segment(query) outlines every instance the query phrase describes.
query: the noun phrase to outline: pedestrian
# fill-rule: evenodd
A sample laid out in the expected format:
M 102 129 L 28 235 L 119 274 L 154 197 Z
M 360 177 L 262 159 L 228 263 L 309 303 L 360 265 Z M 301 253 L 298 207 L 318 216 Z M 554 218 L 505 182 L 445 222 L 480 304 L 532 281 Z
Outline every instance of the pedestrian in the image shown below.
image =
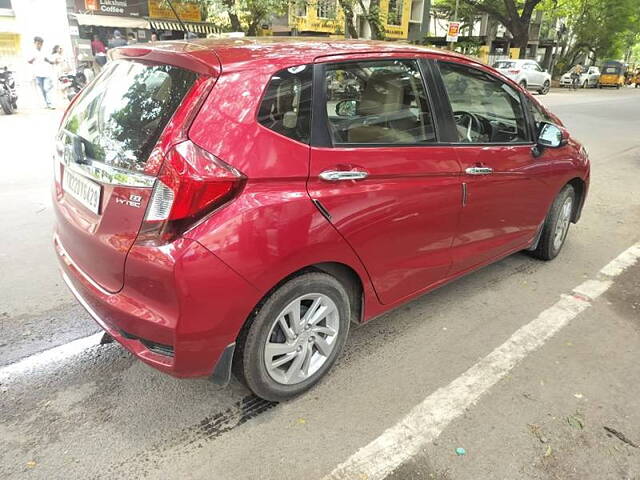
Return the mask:
M 97 64 L 99 68 L 103 67 L 107 63 L 106 51 L 106 47 L 97 34 L 93 34 L 93 39 L 91 43 L 92 55 L 93 53 L 95 63 Z
M 70 73 L 71 69 L 69 63 L 63 53 L 63 48 L 59 45 L 55 45 L 52 50 L 50 58 L 53 68 L 54 76 L 51 82 L 57 86 L 56 90 L 60 97 L 60 98 L 64 98 L 64 90 L 63 85 L 60 81 L 61 77 Z
M 34 48 L 30 54 L 27 61 L 33 68 L 33 73 L 36 85 L 42 94 L 47 109 L 54 109 L 50 99 L 49 93 L 52 87 L 51 77 L 52 73 L 52 62 L 45 54 L 42 47 L 43 47 L 44 41 L 42 37 L 36 36 L 34 39 Z
M 127 41 L 123 38 L 121 33 L 119 30 L 115 30 L 113 34 L 113 37 L 109 40 L 108 44 L 108 48 L 114 48 L 118 47 L 125 46 L 127 45 Z
M 150 41 L 152 43 L 154 43 L 158 41 L 158 34 L 156 32 L 152 32 L 151 34 Z
M 131 33 L 128 34 L 128 44 L 130 45 L 138 43 L 137 40 L 136 34 L 131 32 Z

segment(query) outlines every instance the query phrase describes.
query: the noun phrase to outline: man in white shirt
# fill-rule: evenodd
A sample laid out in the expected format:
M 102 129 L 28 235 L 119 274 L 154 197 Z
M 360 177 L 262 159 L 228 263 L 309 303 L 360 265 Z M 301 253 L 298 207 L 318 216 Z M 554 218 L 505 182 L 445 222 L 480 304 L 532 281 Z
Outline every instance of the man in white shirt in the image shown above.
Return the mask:
M 49 97 L 49 93 L 52 87 L 51 74 L 52 76 L 52 62 L 46 55 L 42 49 L 44 43 L 42 38 L 37 35 L 34 39 L 34 49 L 28 59 L 28 63 L 33 66 L 33 71 L 36 83 L 42 94 L 47 108 L 52 109 L 54 108 Z

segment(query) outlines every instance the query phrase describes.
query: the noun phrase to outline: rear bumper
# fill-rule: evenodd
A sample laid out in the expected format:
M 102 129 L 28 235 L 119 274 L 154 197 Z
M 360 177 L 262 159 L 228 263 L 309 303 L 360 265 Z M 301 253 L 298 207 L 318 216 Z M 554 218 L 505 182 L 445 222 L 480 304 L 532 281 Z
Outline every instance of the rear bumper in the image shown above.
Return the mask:
M 219 383 L 221 378 L 228 380 L 229 355 L 239 331 L 258 299 L 256 290 L 196 241 L 179 240 L 180 245 L 160 260 L 157 251 L 155 256 L 134 255 L 130 275 L 125 274 L 125 287 L 118 293 L 107 292 L 80 270 L 55 235 L 54 243 L 63 279 L 74 296 L 100 326 L 125 348 L 148 365 L 176 377 L 214 376 Z M 149 267 L 148 278 L 140 276 L 145 267 Z M 157 263 L 163 264 L 158 272 Z

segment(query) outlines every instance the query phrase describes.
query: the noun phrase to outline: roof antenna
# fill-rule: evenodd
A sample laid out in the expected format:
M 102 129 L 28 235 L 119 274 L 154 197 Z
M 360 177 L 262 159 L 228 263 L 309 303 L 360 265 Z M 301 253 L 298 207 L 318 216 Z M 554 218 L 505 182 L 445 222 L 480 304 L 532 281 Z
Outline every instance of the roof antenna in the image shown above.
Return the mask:
M 188 38 L 189 33 L 185 25 L 179 16 L 173 5 L 171 0 L 166 0 L 166 1 L 180 25 L 185 34 L 185 38 Z

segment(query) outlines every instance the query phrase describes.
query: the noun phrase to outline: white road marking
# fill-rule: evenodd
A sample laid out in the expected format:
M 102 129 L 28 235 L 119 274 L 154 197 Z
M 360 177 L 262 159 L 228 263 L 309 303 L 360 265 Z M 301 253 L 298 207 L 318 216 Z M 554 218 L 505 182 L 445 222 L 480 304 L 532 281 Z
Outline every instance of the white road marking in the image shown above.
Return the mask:
M 71 342 L 40 352 L 13 363 L 0 368 L 0 383 L 5 383 L 9 380 L 18 376 L 32 373 L 55 362 L 59 363 L 76 355 L 91 347 L 98 345 L 104 332 L 100 332 L 95 334 L 75 340 Z
M 640 242 L 626 250 L 602 269 L 596 279 L 586 281 L 574 289 L 571 295 L 562 295 L 559 301 L 543 312 L 535 319 L 517 330 L 509 339 L 448 385 L 437 390 L 416 406 L 398 423 L 388 429 L 325 476 L 323 480 L 337 480 L 352 479 L 381 480 L 393 472 L 397 467 L 417 454 L 427 444 L 436 439 L 448 424 L 477 402 L 486 392 L 506 375 L 526 356 L 539 348 L 578 315 L 589 307 L 592 301 L 605 292 L 613 283 L 612 279 L 640 259 Z

